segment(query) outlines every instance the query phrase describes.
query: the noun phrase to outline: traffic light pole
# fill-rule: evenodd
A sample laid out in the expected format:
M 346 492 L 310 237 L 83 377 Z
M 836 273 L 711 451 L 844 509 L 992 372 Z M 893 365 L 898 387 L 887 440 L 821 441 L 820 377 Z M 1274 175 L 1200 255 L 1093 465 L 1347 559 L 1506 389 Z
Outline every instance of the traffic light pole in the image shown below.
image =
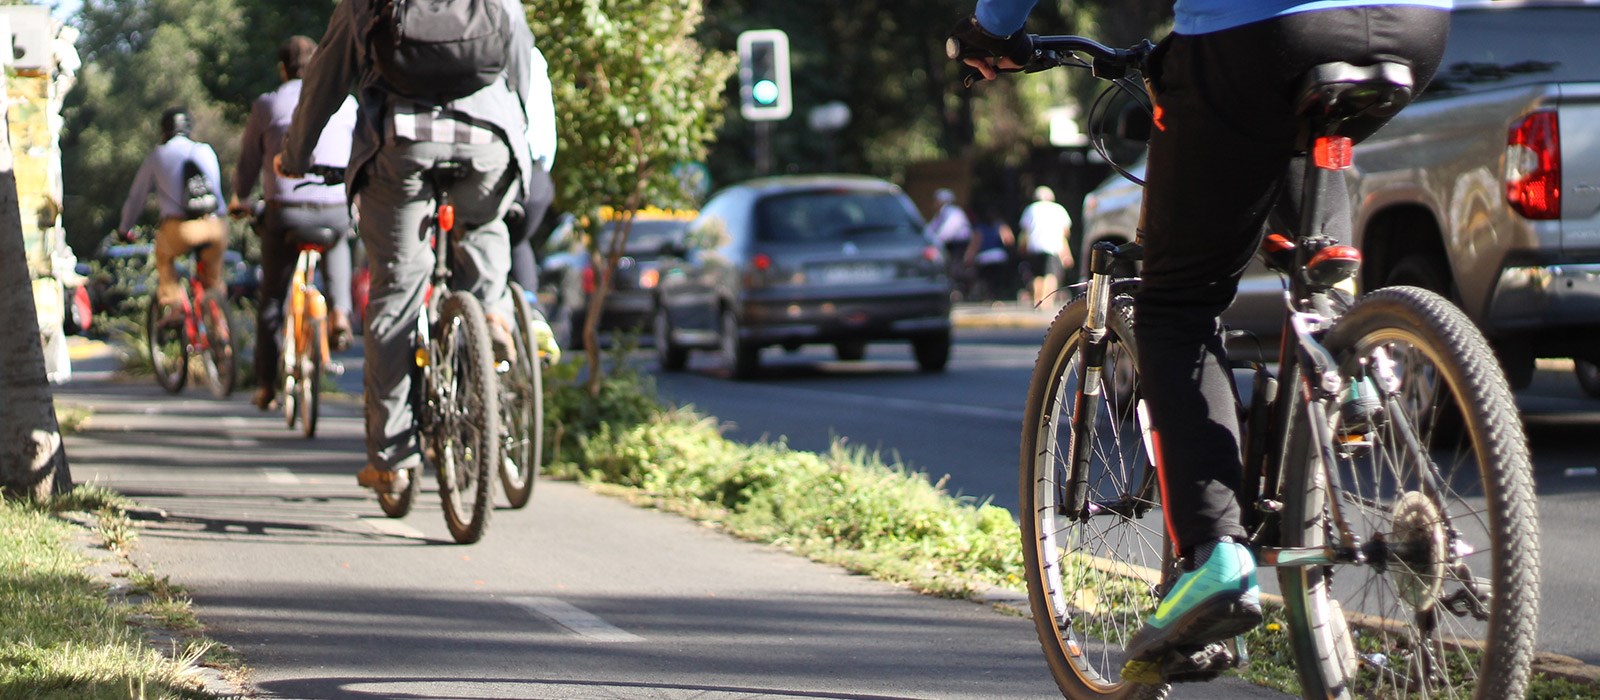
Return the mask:
M 761 175 L 770 175 L 773 169 L 772 138 L 773 123 L 769 121 L 757 121 L 752 123 L 754 131 L 754 142 L 752 158 L 757 173 Z

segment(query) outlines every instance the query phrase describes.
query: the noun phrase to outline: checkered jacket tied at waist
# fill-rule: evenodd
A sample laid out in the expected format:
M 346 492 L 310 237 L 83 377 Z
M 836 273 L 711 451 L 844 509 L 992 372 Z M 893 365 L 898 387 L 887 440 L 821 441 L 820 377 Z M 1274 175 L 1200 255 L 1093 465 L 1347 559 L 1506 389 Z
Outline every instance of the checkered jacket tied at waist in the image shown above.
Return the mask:
M 498 139 L 496 132 L 453 111 L 442 107 L 400 98 L 394 100 L 394 110 L 391 122 L 391 137 L 396 140 L 456 144 L 490 144 Z

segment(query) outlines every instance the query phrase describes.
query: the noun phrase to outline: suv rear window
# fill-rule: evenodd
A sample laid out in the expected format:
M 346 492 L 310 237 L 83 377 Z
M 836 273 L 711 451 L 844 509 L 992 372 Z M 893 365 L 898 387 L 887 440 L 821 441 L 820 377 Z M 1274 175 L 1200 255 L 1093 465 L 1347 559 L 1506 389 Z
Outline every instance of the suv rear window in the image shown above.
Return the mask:
M 923 237 L 922 223 L 910 211 L 901 197 L 891 192 L 836 190 L 814 190 L 779 194 L 766 197 L 757 206 L 756 216 L 757 230 L 756 239 L 765 242 L 797 243 L 819 241 L 835 241 L 884 236 Z
M 1600 80 L 1600 6 L 1574 7 L 1510 7 L 1491 9 L 1458 9 L 1454 11 L 1444 59 L 1428 94 L 1434 95 L 1553 82 L 1580 82 Z

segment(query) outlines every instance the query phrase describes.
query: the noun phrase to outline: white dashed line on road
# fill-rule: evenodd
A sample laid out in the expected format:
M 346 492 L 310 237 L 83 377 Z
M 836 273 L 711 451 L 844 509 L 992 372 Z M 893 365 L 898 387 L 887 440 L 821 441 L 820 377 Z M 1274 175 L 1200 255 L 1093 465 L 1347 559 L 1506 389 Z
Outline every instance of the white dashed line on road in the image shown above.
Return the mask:
M 374 530 L 381 534 L 412 539 L 426 540 L 427 536 L 423 532 L 400 521 L 392 518 L 360 517 L 359 519 Z
M 509 596 L 505 599 L 534 613 L 547 618 L 577 635 L 589 641 L 611 643 L 629 643 L 646 641 L 641 637 L 627 632 L 608 623 L 601 618 L 557 598 L 540 596 Z
M 267 467 L 259 469 L 269 483 L 284 485 L 294 485 L 302 483 L 300 478 L 289 470 L 282 468 Z

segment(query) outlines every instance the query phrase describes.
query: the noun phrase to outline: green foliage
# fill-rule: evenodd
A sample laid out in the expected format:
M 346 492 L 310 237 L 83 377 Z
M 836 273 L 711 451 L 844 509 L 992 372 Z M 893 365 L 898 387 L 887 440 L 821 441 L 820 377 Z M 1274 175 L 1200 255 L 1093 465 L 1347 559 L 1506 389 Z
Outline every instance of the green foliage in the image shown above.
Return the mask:
M 624 428 L 645 422 L 661 411 L 661 407 L 652 377 L 624 361 L 624 349 L 620 346 L 613 351 L 612 369 L 598 394 L 592 395 L 582 386 L 585 363 L 580 357 L 568 360 L 546 370 L 544 378 L 546 429 L 546 456 L 550 463 L 550 474 L 569 477 L 577 473 L 573 460 L 582 453 L 584 441 L 604 429 Z

